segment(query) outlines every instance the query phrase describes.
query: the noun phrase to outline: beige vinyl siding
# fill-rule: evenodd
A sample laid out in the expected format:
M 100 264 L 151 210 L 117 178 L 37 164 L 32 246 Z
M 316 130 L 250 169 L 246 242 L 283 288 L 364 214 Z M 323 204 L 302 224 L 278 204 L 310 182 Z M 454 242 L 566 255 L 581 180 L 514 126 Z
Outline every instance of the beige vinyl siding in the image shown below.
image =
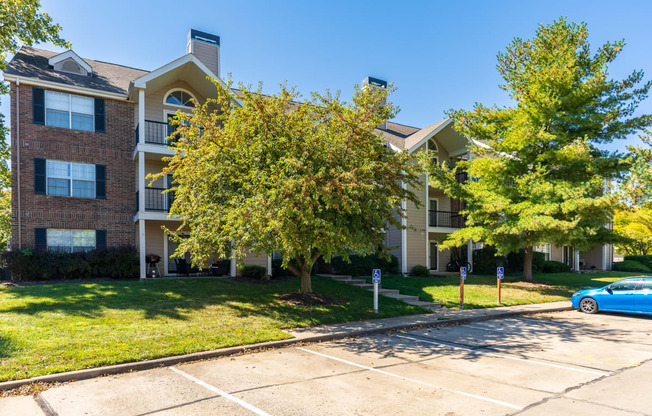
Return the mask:
M 402 245 L 401 236 L 402 231 L 396 227 L 392 225 L 388 225 L 386 230 L 385 241 L 386 245 L 391 248 L 389 252 L 398 259 L 398 270 L 401 270 Z
M 563 256 L 563 247 L 552 244 L 551 249 L 550 260 L 560 262 L 562 262 Z
M 597 246 L 592 249 L 586 252 L 580 253 L 580 262 L 583 263 L 582 270 L 591 270 L 593 265 L 595 270 L 602 270 L 603 250 L 603 246 Z
M 163 100 L 166 94 L 171 90 L 177 88 L 183 89 L 189 92 L 198 100 L 200 104 L 204 102 L 204 97 L 200 96 L 195 90 L 186 83 L 182 81 L 178 81 L 165 87 L 153 92 L 146 94 L 146 98 L 145 119 L 148 120 L 166 122 L 165 110 L 166 111 L 176 112 L 178 110 L 186 112 L 190 112 L 192 110 L 176 106 L 163 104 Z
M 252 253 L 248 253 L 243 260 L 244 265 L 247 266 L 253 265 L 263 267 L 267 270 L 268 264 L 268 256 L 264 254 L 257 256 Z M 240 270 L 237 270 L 236 274 L 240 274 Z
M 406 207 L 408 228 L 406 241 L 407 247 L 407 268 L 408 272 L 416 265 L 426 265 L 426 256 L 427 252 L 426 243 L 426 232 L 427 228 L 426 217 L 427 217 L 425 209 L 426 205 L 426 194 L 424 188 L 418 189 L 409 186 L 410 191 L 414 191 L 421 202 L 422 208 L 418 209 L 412 201 L 407 202 Z M 420 182 L 425 185 L 425 174 L 420 177 Z M 426 148 L 423 144 L 417 151 L 421 151 Z
M 215 45 L 211 45 L 203 43 L 202 42 L 193 40 L 193 54 L 210 70 L 216 75 L 218 75 L 219 62 L 219 48 Z
M 151 174 L 152 175 L 156 174 L 161 173 L 164 168 L 166 164 L 161 160 L 146 160 L 145 165 L 145 171 L 146 177 Z M 166 188 L 166 181 L 165 177 L 161 177 L 152 182 L 152 179 L 145 179 L 145 186 L 148 187 L 162 188 Z
M 145 221 L 145 239 L 146 255 L 155 254 L 159 256 L 163 259 L 164 257 L 164 234 L 161 228 L 162 223 L 158 221 Z M 158 264 L 161 269 L 161 274 L 163 271 L 162 266 L 162 262 Z

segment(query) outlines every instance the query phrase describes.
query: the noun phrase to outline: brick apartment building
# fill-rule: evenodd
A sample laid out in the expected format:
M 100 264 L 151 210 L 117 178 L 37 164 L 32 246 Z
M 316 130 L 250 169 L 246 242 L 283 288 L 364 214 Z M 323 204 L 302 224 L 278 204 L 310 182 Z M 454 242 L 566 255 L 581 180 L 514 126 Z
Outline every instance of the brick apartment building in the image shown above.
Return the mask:
M 177 246 L 162 230 L 160 226 L 179 227 L 179 220 L 168 215 L 172 195 L 162 192 L 169 186 L 168 179 L 159 179 L 152 184 L 146 175 L 160 172 L 164 166 L 162 158 L 173 154 L 166 139 L 171 131 L 167 120 L 178 111 L 192 111 L 191 99 L 199 103 L 215 96 L 216 90 L 207 76 L 220 77 L 220 37 L 192 29 L 188 35 L 187 54 L 153 71 L 146 71 L 115 64 L 81 58 L 71 50 L 59 53 L 28 47 L 21 48 L 6 68 L 3 78 L 11 84 L 12 206 L 12 246 L 18 248 L 52 249 L 70 251 L 134 245 L 139 251 L 141 279 L 146 275 L 146 254 L 158 254 L 163 260 L 159 270 L 164 276 L 180 273 L 181 261 L 169 258 Z M 423 211 L 408 203 L 407 230 L 388 230 L 387 240 L 394 247 L 403 273 L 418 263 L 442 272 L 449 256 L 449 252 L 437 250 L 436 237 L 464 226 L 459 212 L 461 204 L 428 185 L 424 176 Z M 468 158 L 468 139 L 455 132 L 449 119 L 421 129 L 390 122 L 378 129 L 393 149 L 414 152 L 427 148 L 437 152 L 440 161 Z M 587 253 L 576 253 L 570 248 L 546 247 L 550 259 L 564 261 L 578 270 L 580 262 L 598 269 L 611 269 L 612 246 L 600 246 Z M 248 256 L 243 263 L 264 266 L 271 275 L 271 255 Z M 366 82 L 384 84 L 381 80 L 367 78 Z M 231 274 L 237 274 L 235 262 L 231 262 Z M 468 253 L 471 257 L 473 245 L 470 241 Z

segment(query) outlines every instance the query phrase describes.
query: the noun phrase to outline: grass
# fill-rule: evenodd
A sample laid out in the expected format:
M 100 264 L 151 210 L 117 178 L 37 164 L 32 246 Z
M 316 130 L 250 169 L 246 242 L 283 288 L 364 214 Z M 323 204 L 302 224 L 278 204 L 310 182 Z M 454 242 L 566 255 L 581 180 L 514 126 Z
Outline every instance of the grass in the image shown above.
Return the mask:
M 313 290 L 340 298 L 344 301 L 337 305 L 302 307 L 277 300 L 277 295 L 298 290 L 299 282 L 294 280 L 257 285 L 214 279 L 196 279 L 94 283 L 71 283 L 0 288 L 0 381 L 26 378 L 53 373 L 168 356 L 265 341 L 285 339 L 291 336 L 282 329 L 357 320 L 423 313 L 427 310 L 382 297 L 380 313 L 374 315 L 372 293 L 349 285 L 322 278 L 313 278 Z
M 497 281 L 495 276 L 477 275 L 470 275 L 465 282 L 464 289 L 464 305 L 466 309 L 480 308 L 560 301 L 569 299 L 574 291 L 581 289 L 603 286 L 626 277 L 642 275 L 638 273 L 618 272 L 604 272 L 585 274 L 569 273 L 539 274 L 534 276 L 535 283 L 519 282 L 520 276 L 506 276 L 501 285 L 501 303 L 497 303 Z M 390 276 L 382 278 L 382 288 L 397 289 L 403 294 L 419 296 L 420 300 L 424 301 L 441 302 L 442 306 L 450 308 L 459 308 L 460 288 L 460 278 L 455 276 L 443 277 L 411 277 Z M 366 281 L 371 282 L 371 277 L 365 277 Z

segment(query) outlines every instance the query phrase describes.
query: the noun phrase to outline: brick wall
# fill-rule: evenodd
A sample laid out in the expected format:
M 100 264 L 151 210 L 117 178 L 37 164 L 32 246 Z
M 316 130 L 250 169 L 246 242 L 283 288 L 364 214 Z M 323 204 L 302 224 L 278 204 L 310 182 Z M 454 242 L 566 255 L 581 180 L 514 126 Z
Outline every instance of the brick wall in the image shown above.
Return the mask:
M 135 245 L 133 218 L 136 210 L 134 163 L 132 157 L 134 149 L 134 134 L 133 130 L 134 104 L 105 98 L 106 133 L 89 132 L 32 124 L 32 87 L 24 84 L 17 87 L 13 82 L 11 86 L 12 202 L 12 247 L 18 247 L 18 153 L 16 149 L 20 145 L 21 248 L 34 247 L 35 241 L 34 228 L 95 229 L 107 229 L 107 246 Z M 34 194 L 34 158 L 42 158 L 73 162 L 106 165 L 106 199 L 95 199 L 41 195 Z M 20 96 L 20 143 L 16 143 L 16 93 L 18 87 Z

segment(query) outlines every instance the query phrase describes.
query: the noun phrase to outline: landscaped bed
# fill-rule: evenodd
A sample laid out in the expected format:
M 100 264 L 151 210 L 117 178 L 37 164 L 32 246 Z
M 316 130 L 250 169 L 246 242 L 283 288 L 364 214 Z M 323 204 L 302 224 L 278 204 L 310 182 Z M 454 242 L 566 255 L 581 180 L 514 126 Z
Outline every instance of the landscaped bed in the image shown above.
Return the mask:
M 423 313 L 428 311 L 391 299 L 383 299 L 380 314 L 373 314 L 373 300 L 371 292 L 325 278 L 313 278 L 313 290 L 338 301 L 330 304 L 302 306 L 295 301 L 282 300 L 277 297 L 295 291 L 300 287 L 298 280 L 274 281 L 267 284 L 250 284 L 220 279 L 182 279 L 174 280 L 71 283 L 0 287 L 0 381 L 32 377 L 47 374 L 208 350 L 231 346 L 290 338 L 283 329 L 366 319 Z
M 642 275 L 638 273 L 617 272 L 600 272 L 587 274 L 565 273 L 536 274 L 532 283 L 520 281 L 520 276 L 506 276 L 501 284 L 502 288 L 501 305 L 497 301 L 497 281 L 496 276 L 477 275 L 469 275 L 465 282 L 464 289 L 465 308 L 481 308 L 569 300 L 573 292 L 580 289 L 603 286 L 626 277 Z M 460 280 L 459 276 L 435 277 L 411 277 L 390 276 L 382 278 L 382 288 L 397 289 L 403 294 L 419 296 L 421 301 L 441 302 L 442 306 L 450 308 L 459 308 Z M 366 281 L 371 282 L 371 277 L 365 277 Z

